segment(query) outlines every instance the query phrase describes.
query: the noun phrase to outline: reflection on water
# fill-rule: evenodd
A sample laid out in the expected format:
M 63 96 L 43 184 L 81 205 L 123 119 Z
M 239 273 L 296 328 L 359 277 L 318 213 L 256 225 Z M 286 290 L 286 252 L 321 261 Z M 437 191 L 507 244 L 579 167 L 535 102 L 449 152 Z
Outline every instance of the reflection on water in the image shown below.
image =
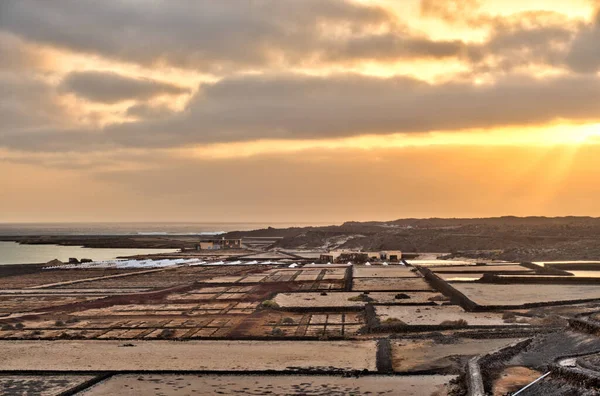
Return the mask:
M 71 257 L 80 259 L 85 258 L 97 261 L 114 259 L 121 256 L 125 256 L 141 254 L 164 253 L 176 252 L 176 249 L 115 249 L 93 248 L 85 248 L 78 246 L 38 245 L 23 245 L 13 242 L 0 242 L 0 265 L 5 264 L 22 264 L 45 263 L 56 258 L 62 261 L 67 261 Z
M 468 261 L 452 260 L 426 260 L 412 259 L 408 259 L 407 262 L 412 265 L 416 266 L 431 267 L 448 266 L 471 265 L 475 266 L 475 262 Z
M 480 279 L 482 277 L 480 276 L 478 277 L 456 277 L 444 278 L 444 280 L 449 281 L 475 281 Z
M 578 261 L 554 261 L 538 262 L 534 262 L 534 264 L 537 264 L 543 266 L 549 265 L 554 266 L 566 265 L 581 264 L 591 264 L 598 265 L 599 269 L 600 267 L 600 262 L 596 261 L 590 261 L 580 260 Z
M 600 278 L 600 271 L 594 271 L 574 270 L 568 270 L 568 272 L 573 274 L 576 277 L 599 278 Z

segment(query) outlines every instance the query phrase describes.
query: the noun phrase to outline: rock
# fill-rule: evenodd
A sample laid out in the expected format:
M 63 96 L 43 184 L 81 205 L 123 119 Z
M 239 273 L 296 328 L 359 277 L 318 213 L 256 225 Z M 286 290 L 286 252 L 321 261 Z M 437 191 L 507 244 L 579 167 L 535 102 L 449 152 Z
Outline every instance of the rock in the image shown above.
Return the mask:
M 93 262 L 93 260 L 85 258 L 83 258 L 79 261 L 82 263 L 89 263 Z
M 69 258 L 69 259 L 68 263 L 71 264 L 78 264 L 80 263 L 78 259 L 76 258 Z
M 47 265 L 52 266 L 59 266 L 64 264 L 63 262 L 57 259 L 55 259 L 46 263 Z

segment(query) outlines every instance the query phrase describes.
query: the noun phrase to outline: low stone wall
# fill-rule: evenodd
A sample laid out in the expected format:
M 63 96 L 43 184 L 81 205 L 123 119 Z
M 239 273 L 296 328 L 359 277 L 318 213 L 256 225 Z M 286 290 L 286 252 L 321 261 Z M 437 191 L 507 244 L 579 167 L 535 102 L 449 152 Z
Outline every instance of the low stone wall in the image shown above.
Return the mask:
M 459 305 L 467 311 L 477 311 L 478 305 L 448 283 L 433 273 L 430 269 L 423 267 L 418 267 L 419 270 L 424 277 L 434 289 L 436 289 L 447 297 L 454 303 Z
M 600 389 L 600 375 L 595 375 L 586 370 L 576 367 L 570 367 L 552 366 L 551 370 L 553 374 L 578 387 L 581 388 Z
M 504 366 L 504 362 L 510 359 L 528 346 L 532 339 L 528 339 L 510 345 L 484 355 L 476 357 L 470 360 L 467 369 L 467 382 L 470 396 L 482 396 L 486 394 L 491 394 L 492 385 L 495 378 L 493 374 Z
M 587 314 L 573 318 L 568 319 L 569 327 L 587 333 L 594 335 L 600 335 L 600 323 L 596 321 L 590 319 L 588 315 Z
M 345 284 L 344 291 L 351 292 L 353 287 L 354 270 L 354 266 L 350 266 L 346 269 L 345 278 Z
M 375 307 L 370 303 L 365 306 L 364 313 L 365 323 L 364 332 L 369 333 L 373 332 L 380 324 L 379 318 L 377 317 Z
M 384 374 L 390 374 L 394 372 L 392 360 L 392 346 L 389 338 L 382 338 L 377 341 L 376 364 L 378 372 Z

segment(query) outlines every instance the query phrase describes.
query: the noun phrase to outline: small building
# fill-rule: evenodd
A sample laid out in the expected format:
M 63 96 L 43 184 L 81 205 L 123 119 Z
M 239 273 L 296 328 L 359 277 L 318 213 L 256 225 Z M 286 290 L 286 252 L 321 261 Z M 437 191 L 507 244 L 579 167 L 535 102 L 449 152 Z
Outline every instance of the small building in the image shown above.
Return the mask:
M 402 252 L 397 250 L 390 250 L 388 251 L 384 251 L 380 252 L 380 259 L 384 261 L 399 262 L 402 258 Z
M 319 258 L 319 262 L 324 263 L 328 262 L 331 263 L 345 263 L 349 262 L 358 263 L 363 263 L 371 259 L 377 259 L 373 258 L 371 254 L 367 252 L 363 252 L 344 250 L 340 250 L 338 251 L 331 251 L 327 253 L 322 253 Z M 379 257 L 379 253 L 377 253 L 377 258 Z
M 241 249 L 242 245 L 241 239 L 228 239 L 222 238 L 220 239 L 205 239 L 200 241 L 196 246 L 196 250 L 210 250 L 233 249 Z
M 333 263 L 335 260 L 339 255 L 332 252 L 328 252 L 330 253 L 325 253 L 321 254 L 319 258 L 319 262 L 324 263 Z
M 381 252 L 364 252 L 368 257 L 368 261 L 379 261 L 381 258 Z
M 331 251 L 327 253 L 322 253 L 320 256 L 319 261 L 323 263 L 327 262 L 332 263 L 344 263 L 348 262 L 359 263 L 363 263 L 369 261 L 373 261 L 377 262 L 380 261 L 399 262 L 402 258 L 402 252 L 397 250 L 393 250 L 374 252 L 367 252 L 345 251 Z
M 337 263 L 345 263 L 349 262 L 356 263 L 358 264 L 368 262 L 369 258 L 368 254 L 363 252 L 347 252 L 340 254 L 335 261 Z

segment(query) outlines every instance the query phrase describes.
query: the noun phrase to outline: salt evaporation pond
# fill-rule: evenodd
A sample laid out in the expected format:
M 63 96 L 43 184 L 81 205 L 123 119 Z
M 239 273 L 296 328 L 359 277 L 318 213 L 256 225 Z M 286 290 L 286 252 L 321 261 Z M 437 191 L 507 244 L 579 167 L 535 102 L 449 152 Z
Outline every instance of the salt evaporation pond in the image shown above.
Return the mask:
M 576 277 L 587 278 L 600 278 L 600 271 L 595 271 L 575 270 L 568 270 L 566 271 L 572 274 Z
M 269 261 L 260 262 L 256 261 L 251 262 L 233 261 L 228 262 L 222 261 L 206 261 L 196 258 L 192 258 L 186 259 L 180 258 L 178 259 L 163 259 L 155 260 L 149 259 L 141 260 L 135 259 L 105 260 L 86 263 L 69 264 L 65 264 L 43 267 L 47 270 L 91 269 L 125 269 L 138 268 L 145 269 L 160 268 L 185 265 L 190 266 L 208 266 L 231 265 L 254 265 L 259 264 L 263 265 L 280 264 L 280 263 Z M 295 263 L 290 265 L 291 269 L 299 266 Z

